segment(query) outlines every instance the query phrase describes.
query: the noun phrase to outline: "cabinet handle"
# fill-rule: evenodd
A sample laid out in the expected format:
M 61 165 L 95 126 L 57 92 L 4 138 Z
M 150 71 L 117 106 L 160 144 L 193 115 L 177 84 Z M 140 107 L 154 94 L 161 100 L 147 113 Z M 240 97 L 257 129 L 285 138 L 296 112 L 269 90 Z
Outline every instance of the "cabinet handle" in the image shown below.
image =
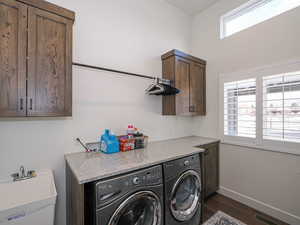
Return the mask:
M 24 108 L 23 105 L 23 98 L 20 98 L 20 109 L 22 112 Z
M 195 106 L 193 105 L 194 106 L 190 106 L 190 112 L 195 112 Z
M 28 109 L 32 110 L 33 108 L 33 101 L 31 97 L 30 100 L 30 108 Z

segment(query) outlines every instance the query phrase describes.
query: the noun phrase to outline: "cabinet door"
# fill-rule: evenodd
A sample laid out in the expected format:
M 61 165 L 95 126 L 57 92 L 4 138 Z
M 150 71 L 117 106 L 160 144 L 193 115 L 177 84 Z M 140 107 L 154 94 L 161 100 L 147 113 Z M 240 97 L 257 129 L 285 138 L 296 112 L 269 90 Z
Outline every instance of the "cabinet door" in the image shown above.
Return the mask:
M 189 61 L 184 59 L 180 57 L 176 57 L 176 63 L 175 72 L 176 76 L 175 81 L 175 85 L 180 91 L 180 93 L 176 95 L 176 115 L 189 115 L 190 111 L 189 110 L 190 86 L 189 88 L 190 80 L 190 74 L 191 66 Z
M 192 64 L 192 68 L 190 76 L 190 112 L 191 112 L 198 115 L 205 115 L 206 113 L 206 91 L 205 86 L 206 88 L 205 73 L 205 69 L 206 71 L 205 65 L 193 62 Z
M 26 51 L 27 41 L 26 37 L 27 21 L 27 7 L 24 5 L 15 1 L 7 0 L 0 0 L 0 116 L 5 117 L 26 116 Z
M 217 144 L 212 144 L 207 147 L 205 153 L 204 152 L 205 160 L 204 158 L 205 166 L 205 170 L 204 168 L 205 174 L 205 197 L 207 197 L 212 194 L 216 192 L 219 188 L 219 145 Z
M 174 84 L 175 84 L 175 57 L 170 57 L 168 58 L 163 60 L 162 63 L 162 74 L 164 79 L 168 79 L 169 80 Z M 171 95 L 167 96 L 162 96 L 162 114 L 165 115 L 176 115 L 176 95 Z
M 27 107 L 29 116 L 71 116 L 72 110 L 72 36 L 72 28 L 73 22 L 65 18 L 34 8 L 30 7 L 28 11 L 28 88 Z

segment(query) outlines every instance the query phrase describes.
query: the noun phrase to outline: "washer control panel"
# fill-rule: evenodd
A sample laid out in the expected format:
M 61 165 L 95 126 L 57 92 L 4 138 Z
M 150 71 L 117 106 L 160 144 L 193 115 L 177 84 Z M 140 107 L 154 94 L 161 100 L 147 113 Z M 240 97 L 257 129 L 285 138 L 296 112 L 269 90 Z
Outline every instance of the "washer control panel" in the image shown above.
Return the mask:
M 162 176 L 162 166 L 156 166 L 151 168 L 145 169 L 125 175 L 117 177 L 103 181 L 97 182 L 95 184 L 96 192 L 97 206 L 99 207 L 108 203 L 114 200 L 122 195 L 139 188 L 149 186 L 159 185 L 163 183 Z
M 156 167 L 148 169 L 138 172 L 133 175 L 128 177 L 129 182 L 125 182 L 125 186 L 140 186 L 157 185 L 162 183 L 162 170 L 161 166 L 157 166 L 159 167 Z

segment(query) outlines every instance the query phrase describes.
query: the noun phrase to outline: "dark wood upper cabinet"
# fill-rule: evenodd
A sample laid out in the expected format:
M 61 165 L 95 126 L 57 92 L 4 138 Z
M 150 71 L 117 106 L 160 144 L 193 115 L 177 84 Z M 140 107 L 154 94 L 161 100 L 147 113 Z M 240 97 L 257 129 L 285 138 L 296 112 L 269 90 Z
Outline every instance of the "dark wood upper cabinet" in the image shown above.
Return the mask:
M 27 41 L 26 37 L 27 33 L 27 6 L 18 2 L 10 0 L 1 0 L 0 3 L 0 116 L 26 116 L 26 57 Z
M 0 117 L 29 116 L 72 116 L 72 30 L 75 14 L 71 11 L 41 0 L 22 0 L 18 1 L 10 0 L 0 0 L 0 108 Z
M 177 50 L 172 50 L 162 56 L 163 66 L 162 70 L 163 72 L 163 78 L 171 80 L 173 85 L 180 90 L 179 94 L 172 96 L 163 96 L 163 115 L 206 115 L 206 63 L 205 61 L 190 55 L 184 53 Z
M 70 116 L 72 107 L 72 56 L 72 21 L 63 17 L 40 10 L 36 8 L 29 8 L 28 19 L 28 73 L 28 95 L 29 103 L 27 108 L 28 116 Z

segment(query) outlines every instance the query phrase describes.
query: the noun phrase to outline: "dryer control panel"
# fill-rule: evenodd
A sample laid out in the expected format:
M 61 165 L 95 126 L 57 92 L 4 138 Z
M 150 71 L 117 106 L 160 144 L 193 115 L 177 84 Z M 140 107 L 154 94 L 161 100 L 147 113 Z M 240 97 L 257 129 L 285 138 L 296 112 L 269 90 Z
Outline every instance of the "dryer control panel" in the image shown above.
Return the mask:
M 178 176 L 178 174 L 190 169 L 196 170 L 200 174 L 201 169 L 200 168 L 200 161 L 199 154 L 197 154 L 183 158 L 164 163 L 164 168 L 165 178 L 166 180 L 171 179 L 174 177 Z
M 96 192 L 96 196 L 97 208 L 107 204 L 124 195 L 131 191 L 134 191 L 143 187 L 159 185 L 163 183 L 162 176 L 162 166 L 156 166 L 151 168 L 145 169 L 125 175 L 102 181 L 96 182 L 95 184 Z

